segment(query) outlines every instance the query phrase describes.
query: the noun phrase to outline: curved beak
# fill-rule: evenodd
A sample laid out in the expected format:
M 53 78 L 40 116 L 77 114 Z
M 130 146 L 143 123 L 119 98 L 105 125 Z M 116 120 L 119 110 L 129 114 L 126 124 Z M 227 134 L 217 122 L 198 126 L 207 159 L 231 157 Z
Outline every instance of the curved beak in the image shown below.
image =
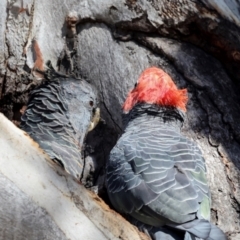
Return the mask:
M 93 114 L 88 130 L 88 132 L 92 131 L 97 125 L 99 123 L 100 119 L 100 108 L 96 108 L 94 112 L 93 110 Z

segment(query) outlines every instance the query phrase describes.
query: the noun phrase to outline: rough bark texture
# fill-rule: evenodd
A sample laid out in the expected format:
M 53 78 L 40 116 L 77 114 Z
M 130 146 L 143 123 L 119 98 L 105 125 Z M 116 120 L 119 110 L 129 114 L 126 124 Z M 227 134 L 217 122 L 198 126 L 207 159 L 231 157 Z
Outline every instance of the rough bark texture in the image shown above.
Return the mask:
M 31 240 L 44 239 L 52 240 L 57 239 L 65 240 L 90 239 L 102 240 L 113 239 L 129 239 L 143 240 L 148 238 L 140 232 L 117 213 L 112 210 L 95 194 L 86 189 L 65 172 L 56 165 L 52 161 L 27 134 L 19 129 L 0 113 L 0 147 L 6 151 L 0 151 L 0 162 L 1 166 L 0 175 L 0 216 L 0 239 L 27 239 Z
M 19 111 L 26 102 L 29 91 L 36 83 L 31 74 L 35 59 L 32 43 L 33 38 L 37 41 L 40 47 L 44 61 L 50 60 L 56 66 L 63 49 L 72 50 L 69 42 L 74 42 L 64 19 L 70 11 L 76 11 L 79 18 L 76 27 L 77 35 L 75 41 L 77 53 L 70 55 L 73 61 L 72 66 L 75 74 L 84 78 L 98 88 L 101 100 L 102 117 L 105 121 L 91 134 L 87 140 L 90 152 L 95 154 L 97 165 L 96 173 L 101 175 L 95 183 L 104 198 L 104 165 L 108 154 L 122 130 L 121 119 L 121 106 L 128 92 L 133 86 L 142 70 L 153 65 L 160 67 L 170 74 L 179 87 L 187 87 L 189 95 L 189 102 L 187 108 L 187 118 L 183 130 L 186 135 L 198 143 L 205 157 L 208 171 L 208 177 L 212 194 L 212 220 L 222 228 L 232 240 L 240 238 L 240 129 L 239 125 L 240 117 L 239 93 L 240 81 L 240 72 L 239 68 L 240 58 L 240 25 L 239 0 L 204 0 L 200 1 L 180 0 L 171 1 L 163 0 L 103 0 L 61 1 L 35 0 L 13 1 L 1 0 L 0 5 L 1 12 L 0 19 L 0 64 L 0 110 L 11 120 L 19 121 Z

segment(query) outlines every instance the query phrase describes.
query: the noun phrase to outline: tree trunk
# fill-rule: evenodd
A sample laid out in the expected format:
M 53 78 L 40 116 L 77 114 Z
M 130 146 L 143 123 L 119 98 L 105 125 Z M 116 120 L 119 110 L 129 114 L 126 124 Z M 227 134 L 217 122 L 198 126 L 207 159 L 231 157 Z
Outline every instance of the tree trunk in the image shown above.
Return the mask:
M 104 165 L 108 154 L 122 130 L 121 115 L 121 107 L 128 92 L 134 85 L 142 71 L 149 66 L 158 66 L 168 73 L 174 80 L 179 87 L 188 89 L 189 100 L 187 108 L 187 116 L 183 129 L 184 134 L 195 141 L 200 147 L 206 160 L 209 182 L 212 194 L 212 221 L 218 225 L 232 239 L 240 239 L 240 144 L 240 106 L 239 101 L 240 71 L 239 67 L 240 59 L 240 25 L 239 0 L 201 0 L 197 1 L 183 0 L 168 1 L 164 0 L 85 0 L 77 1 L 71 0 L 64 2 L 57 0 L 53 2 L 46 0 L 39 1 L 35 0 L 12 1 L 1 0 L 0 5 L 1 12 L 0 19 L 0 74 L 0 111 L 17 124 L 21 115 L 21 109 L 26 104 L 29 92 L 38 83 L 32 75 L 32 69 L 37 66 L 33 40 L 38 43 L 44 61 L 50 60 L 57 69 L 57 63 L 61 63 L 60 71 L 68 71 L 68 68 L 97 87 L 101 100 L 101 112 L 106 124 L 100 124 L 88 137 L 87 142 L 93 149 L 98 165 L 96 172 L 98 178 L 94 184 L 98 186 L 100 195 L 104 198 Z M 77 16 L 77 22 L 65 22 L 66 16 Z M 76 54 L 70 54 L 75 47 L 77 50 Z M 67 66 L 65 59 L 69 62 Z
M 97 240 L 118 239 L 127 239 L 146 240 L 147 238 L 144 234 L 137 231 L 137 229 L 112 210 L 95 194 L 87 190 L 53 162 L 38 146 L 26 133 L 17 128 L 0 113 L 0 132 L 1 136 L 0 143 L 0 162 L 1 166 L 0 175 L 0 198 L 1 202 L 0 209 L 0 239 L 34 240 L 41 239 L 55 240 L 56 239 L 66 240 L 89 239 Z

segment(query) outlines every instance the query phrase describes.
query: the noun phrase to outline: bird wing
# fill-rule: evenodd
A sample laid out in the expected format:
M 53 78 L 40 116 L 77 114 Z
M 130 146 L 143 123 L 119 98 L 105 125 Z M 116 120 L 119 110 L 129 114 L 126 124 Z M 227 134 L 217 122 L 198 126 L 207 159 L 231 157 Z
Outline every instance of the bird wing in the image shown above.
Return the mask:
M 75 135 L 73 127 L 72 127 L 67 114 L 67 107 L 61 93 L 61 87 L 58 81 L 55 81 L 50 84 L 42 85 L 32 92 L 27 109 L 22 117 L 21 128 L 27 132 L 35 141 L 39 143 L 40 147 L 46 151 L 50 157 L 52 159 L 60 163 L 65 169 L 68 172 L 79 179 L 82 173 L 83 164 L 81 157 L 81 147 L 73 135 Z
M 195 219 L 197 216 L 203 218 L 209 218 L 210 210 L 210 200 L 206 177 L 206 171 L 203 157 L 199 149 L 194 143 L 175 131 L 174 129 L 161 127 L 163 128 L 151 126 L 150 128 L 134 130 L 124 133 L 111 153 L 108 165 L 107 178 L 108 190 L 110 198 L 114 206 L 121 211 L 129 214 L 141 221 L 153 225 L 162 225 L 167 222 L 182 223 Z

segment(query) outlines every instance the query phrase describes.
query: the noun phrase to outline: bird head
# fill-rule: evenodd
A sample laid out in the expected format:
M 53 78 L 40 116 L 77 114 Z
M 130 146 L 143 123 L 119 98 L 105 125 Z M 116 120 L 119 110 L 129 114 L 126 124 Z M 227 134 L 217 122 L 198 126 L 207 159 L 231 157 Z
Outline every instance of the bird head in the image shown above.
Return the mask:
M 186 113 L 186 104 L 188 100 L 187 93 L 187 89 L 178 89 L 177 87 L 169 75 L 161 69 L 154 67 L 150 67 L 143 71 L 138 80 L 136 84 L 134 89 L 129 93 L 125 102 L 123 106 L 123 110 L 126 114 L 138 103 L 144 103 L 155 104 L 161 106 L 165 106 L 178 108 Z

